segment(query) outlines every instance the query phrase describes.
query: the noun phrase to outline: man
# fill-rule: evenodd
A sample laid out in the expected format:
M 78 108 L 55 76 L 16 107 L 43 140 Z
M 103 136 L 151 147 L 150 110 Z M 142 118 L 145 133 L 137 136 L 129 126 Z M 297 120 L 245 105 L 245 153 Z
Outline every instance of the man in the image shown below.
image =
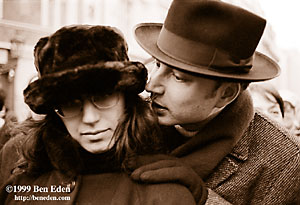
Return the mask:
M 250 92 L 251 96 L 253 100 L 253 105 L 255 108 L 269 117 L 273 120 L 281 124 L 282 125 L 284 125 L 284 119 L 286 115 L 284 107 L 284 102 L 281 96 L 278 91 L 274 86 L 269 83 L 264 82 L 262 83 L 251 84 L 248 89 Z
M 0 89 L 0 150 L 6 142 L 10 139 L 12 131 L 14 131 L 14 129 L 17 123 L 17 120 L 13 112 L 7 109 L 5 105 L 6 95 L 5 91 L 1 88 Z
M 208 191 L 206 204 L 223 203 L 229 202 L 233 204 L 288 204 L 294 201 L 300 189 L 300 147 L 290 135 L 259 113 L 254 112 L 251 98 L 246 88 L 250 82 L 269 80 L 278 76 L 280 71 L 278 65 L 271 59 L 255 50 L 263 33 L 266 23 L 264 19 L 238 7 L 218 1 L 208 0 L 174 0 L 163 25 L 156 23 L 145 23 L 137 25 L 135 29 L 135 36 L 138 43 L 150 54 L 156 59 L 156 64 L 148 83 L 146 90 L 151 93 L 152 107 L 156 112 L 163 131 L 168 141 L 171 155 L 177 157 L 178 161 L 193 168 L 205 183 Z M 133 179 L 148 182 L 161 182 L 166 177 L 182 180 L 181 172 L 176 171 L 176 165 L 171 165 L 165 160 L 154 162 L 152 166 L 143 166 L 133 172 Z M 187 184 L 193 184 L 194 180 L 189 180 Z M 202 186 L 201 190 L 207 189 Z
M 5 101 L 6 95 L 3 89 L 0 88 L 0 129 L 2 128 L 5 123 L 5 113 L 6 115 Z
M 284 104 L 285 114 L 283 122 L 284 126 L 292 132 L 298 139 L 299 141 L 300 133 L 300 129 L 299 106 L 300 100 L 298 96 L 294 93 L 292 91 L 283 89 L 284 90 L 279 90 L 279 92 L 283 99 Z

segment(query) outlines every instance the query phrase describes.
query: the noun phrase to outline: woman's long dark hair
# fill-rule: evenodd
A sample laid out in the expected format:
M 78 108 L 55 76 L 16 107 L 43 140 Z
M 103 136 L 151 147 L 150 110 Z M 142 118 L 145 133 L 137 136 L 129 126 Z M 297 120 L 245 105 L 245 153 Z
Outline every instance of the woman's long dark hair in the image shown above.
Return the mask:
M 32 120 L 25 126 L 27 130 L 27 139 L 23 146 L 23 155 L 28 162 L 27 173 L 36 176 L 55 169 L 60 171 L 71 177 L 76 176 L 82 169 L 82 163 L 78 149 L 81 146 L 70 136 L 61 119 L 54 112 L 46 115 L 44 119 L 37 121 Z M 115 143 L 113 147 L 114 151 L 114 157 L 117 163 L 121 165 L 123 169 L 126 169 L 126 164 L 123 163 L 128 156 L 133 156 L 141 154 L 148 154 L 161 152 L 162 148 L 160 131 L 157 120 L 150 107 L 149 103 L 146 102 L 137 95 L 125 93 L 125 113 L 115 131 L 114 135 Z

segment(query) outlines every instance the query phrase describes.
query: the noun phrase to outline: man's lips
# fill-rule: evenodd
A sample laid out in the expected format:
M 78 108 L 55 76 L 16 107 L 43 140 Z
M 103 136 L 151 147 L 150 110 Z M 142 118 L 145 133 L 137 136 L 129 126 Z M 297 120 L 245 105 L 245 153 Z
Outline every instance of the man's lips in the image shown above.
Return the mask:
M 154 101 L 152 101 L 152 108 L 160 109 L 164 109 L 167 110 L 167 107 L 165 107 L 158 103 Z

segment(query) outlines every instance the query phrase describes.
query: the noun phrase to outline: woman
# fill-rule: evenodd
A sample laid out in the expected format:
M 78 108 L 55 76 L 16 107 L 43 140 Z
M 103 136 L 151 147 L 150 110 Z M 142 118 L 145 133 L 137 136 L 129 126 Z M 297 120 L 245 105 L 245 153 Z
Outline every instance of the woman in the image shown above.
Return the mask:
M 40 114 L 45 114 L 45 118 L 39 121 L 33 121 L 26 126 L 30 128 L 25 137 L 16 137 L 14 140 L 21 144 L 24 158 L 12 172 L 13 174 L 3 187 L 0 198 L 2 203 L 9 204 L 16 203 L 20 200 L 31 203 L 35 201 L 38 205 L 43 200 L 54 203 L 60 202 L 74 204 L 195 204 L 194 199 L 188 189 L 181 185 L 168 183 L 154 185 L 136 184 L 132 182 L 126 173 L 134 162 L 135 156 L 142 154 L 154 154 L 162 151 L 158 128 L 156 124 L 156 120 L 146 102 L 141 99 L 138 94 L 143 91 L 147 78 L 147 71 L 141 63 L 128 61 L 127 45 L 119 31 L 113 27 L 99 26 L 78 25 L 69 27 L 63 27 L 51 36 L 40 39 L 34 49 L 35 64 L 40 78 L 32 83 L 24 90 L 25 101 L 34 112 Z M 8 157 L 6 150 L 10 150 L 16 143 L 10 141 L 2 151 L 2 159 Z

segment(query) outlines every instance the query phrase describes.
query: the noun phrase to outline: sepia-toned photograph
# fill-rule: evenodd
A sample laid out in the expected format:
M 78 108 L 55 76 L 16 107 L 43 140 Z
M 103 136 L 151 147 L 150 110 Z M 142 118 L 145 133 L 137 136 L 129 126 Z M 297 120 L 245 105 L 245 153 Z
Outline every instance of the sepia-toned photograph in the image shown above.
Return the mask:
M 295 0 L 60 0 L 0 0 L 0 205 L 27 204 L 126 205 L 300 205 L 300 25 L 300 2 Z

